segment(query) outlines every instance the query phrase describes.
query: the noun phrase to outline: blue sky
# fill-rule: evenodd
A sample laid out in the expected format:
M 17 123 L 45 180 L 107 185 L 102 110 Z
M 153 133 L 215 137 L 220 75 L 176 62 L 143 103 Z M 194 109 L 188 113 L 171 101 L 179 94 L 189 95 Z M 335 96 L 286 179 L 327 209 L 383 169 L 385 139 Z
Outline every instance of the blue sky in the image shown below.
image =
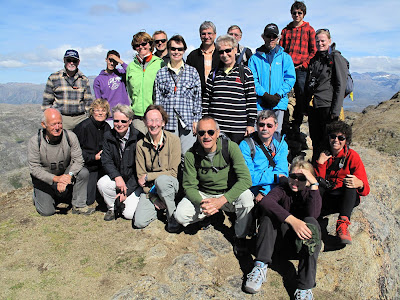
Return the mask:
M 239 25 L 243 31 L 242 44 L 254 49 L 263 44 L 260 36 L 265 25 L 272 22 L 277 24 L 280 30 L 291 20 L 290 9 L 293 0 L 271 1 L 246 1 L 240 0 L 203 2 L 190 0 L 148 1 L 109 0 L 63 1 L 0 0 L 2 15 L 0 22 L 0 83 L 17 82 L 45 83 L 49 74 L 63 68 L 62 58 L 66 49 L 73 48 L 79 51 L 81 59 L 80 69 L 87 75 L 97 75 L 105 66 L 105 55 L 108 50 L 115 49 L 121 53 L 121 58 L 129 64 L 134 54 L 130 44 L 133 34 L 143 29 L 151 35 L 156 30 L 162 29 L 170 36 L 180 33 L 185 39 L 189 48 L 186 54 L 200 45 L 198 27 L 205 20 L 213 21 L 217 28 L 217 35 L 225 34 L 228 27 L 233 24 Z M 372 72 L 383 71 L 400 75 L 400 22 L 396 21 L 400 10 L 400 0 L 371 1 L 367 0 L 342 0 L 332 1 L 308 0 L 305 21 L 309 21 L 314 29 L 329 28 L 337 48 L 350 62 L 351 72 Z

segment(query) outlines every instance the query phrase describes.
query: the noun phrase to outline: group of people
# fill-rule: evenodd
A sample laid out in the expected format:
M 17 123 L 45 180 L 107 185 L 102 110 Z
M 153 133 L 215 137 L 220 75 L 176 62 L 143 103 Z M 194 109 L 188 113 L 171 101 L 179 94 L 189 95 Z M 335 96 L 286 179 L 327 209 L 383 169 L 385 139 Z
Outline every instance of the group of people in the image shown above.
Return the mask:
M 72 213 L 89 215 L 95 212 L 93 204 L 102 197 L 107 207 L 104 220 L 110 221 L 120 217 L 132 220 L 134 228 L 145 228 L 164 211 L 166 216 L 166 231 L 179 234 L 183 227 L 194 226 L 205 229 L 221 211 L 235 213 L 233 252 L 239 256 L 249 253 L 248 239 L 254 220 L 258 220 L 254 268 L 248 275 L 244 288 L 249 293 L 257 293 L 266 279 L 267 268 L 273 261 L 275 256 L 297 251 L 299 261 L 296 299 L 313 299 L 311 290 L 315 285 L 317 260 L 321 245 L 320 216 L 338 212 L 337 237 L 342 244 L 352 243 L 348 229 L 353 208 L 360 203 L 360 197 L 369 194 L 369 186 L 364 166 L 358 154 L 350 148 L 352 133 L 350 125 L 337 120 L 343 103 L 347 66 L 345 60 L 331 43 L 329 30 L 323 29 L 316 31 L 305 21 L 306 5 L 296 0 L 291 8 L 292 21 L 280 32 L 274 23 L 266 25 L 261 36 L 265 43 L 254 52 L 239 44 L 243 33 L 237 25 L 230 26 L 226 34 L 216 38 L 216 26 L 210 21 L 203 22 L 199 29 L 201 45 L 183 59 L 187 46 L 183 36 L 175 35 L 168 40 L 165 31 L 157 31 L 151 36 L 145 32 L 134 34 L 131 45 L 137 54 L 129 65 L 122 61 L 117 50 L 108 51 L 106 58 L 106 68 L 96 77 L 93 87 L 96 100 L 92 98 L 88 79 L 78 69 L 80 59 L 77 50 L 67 50 L 64 56 L 64 69 L 50 75 L 45 89 L 42 108 L 44 112 L 40 131 L 29 141 L 28 156 L 34 191 L 33 197 L 36 210 L 43 216 L 54 215 L 59 202 L 71 201 Z M 291 130 L 298 131 L 304 114 L 308 113 L 314 152 L 313 165 L 298 157 L 288 167 L 288 146 L 281 132 L 289 94 L 294 86 L 296 105 Z

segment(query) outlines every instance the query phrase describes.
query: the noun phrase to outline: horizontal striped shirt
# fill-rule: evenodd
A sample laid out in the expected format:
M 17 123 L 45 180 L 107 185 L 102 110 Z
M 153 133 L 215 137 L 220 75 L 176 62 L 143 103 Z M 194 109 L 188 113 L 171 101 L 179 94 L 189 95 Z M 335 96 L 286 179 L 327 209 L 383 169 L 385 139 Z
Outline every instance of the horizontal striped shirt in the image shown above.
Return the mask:
M 69 77 L 64 69 L 50 75 L 47 82 L 43 96 L 42 110 L 52 107 L 58 109 L 62 115 L 68 115 L 70 116 L 82 114 L 88 111 L 93 100 L 90 88 L 89 79 L 79 70 L 73 77 Z
M 247 126 L 254 126 L 257 115 L 256 96 L 253 76 L 251 70 L 245 65 L 244 70 L 245 84 L 241 82 L 239 71 L 239 67 L 236 65 L 226 74 L 223 69 L 219 68 L 210 72 L 207 80 L 206 89 L 203 99 L 203 115 L 209 115 L 215 118 L 219 125 L 221 131 L 229 133 L 237 133 L 244 134 Z

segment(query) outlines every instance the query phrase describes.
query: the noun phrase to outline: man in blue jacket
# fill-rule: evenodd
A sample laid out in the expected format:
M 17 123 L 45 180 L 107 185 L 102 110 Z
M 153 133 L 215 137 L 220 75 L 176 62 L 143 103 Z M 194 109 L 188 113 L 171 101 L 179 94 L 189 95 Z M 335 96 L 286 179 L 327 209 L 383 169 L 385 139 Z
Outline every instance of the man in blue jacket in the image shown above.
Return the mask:
M 253 73 L 256 91 L 258 97 L 257 102 L 257 106 L 258 110 L 274 110 L 277 116 L 278 122 L 277 132 L 281 133 L 284 112 L 287 108 L 288 102 L 287 94 L 292 90 L 296 80 L 296 75 L 294 65 L 291 57 L 277 44 L 279 39 L 279 30 L 276 24 L 271 23 L 266 26 L 261 36 L 265 43 L 257 49 L 255 54 L 249 60 L 248 66 Z
M 251 190 L 255 197 L 256 204 L 273 188 L 280 183 L 281 177 L 288 177 L 288 146 L 284 139 L 278 138 L 274 134 L 278 126 L 278 120 L 273 110 L 265 110 L 259 113 L 256 124 L 258 130 L 244 139 L 239 145 L 245 160 L 246 164 L 249 168 L 252 181 L 252 185 Z

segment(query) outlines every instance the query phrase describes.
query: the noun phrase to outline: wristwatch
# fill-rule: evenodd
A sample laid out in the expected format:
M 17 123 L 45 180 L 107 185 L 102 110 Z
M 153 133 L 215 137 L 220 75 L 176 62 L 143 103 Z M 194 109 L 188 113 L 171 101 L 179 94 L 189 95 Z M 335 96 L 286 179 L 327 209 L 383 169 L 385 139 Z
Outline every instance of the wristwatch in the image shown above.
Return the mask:
M 319 186 L 319 183 L 317 182 L 310 184 L 310 186 Z
M 69 175 L 72 177 L 74 177 L 74 173 L 73 172 L 69 172 Z

